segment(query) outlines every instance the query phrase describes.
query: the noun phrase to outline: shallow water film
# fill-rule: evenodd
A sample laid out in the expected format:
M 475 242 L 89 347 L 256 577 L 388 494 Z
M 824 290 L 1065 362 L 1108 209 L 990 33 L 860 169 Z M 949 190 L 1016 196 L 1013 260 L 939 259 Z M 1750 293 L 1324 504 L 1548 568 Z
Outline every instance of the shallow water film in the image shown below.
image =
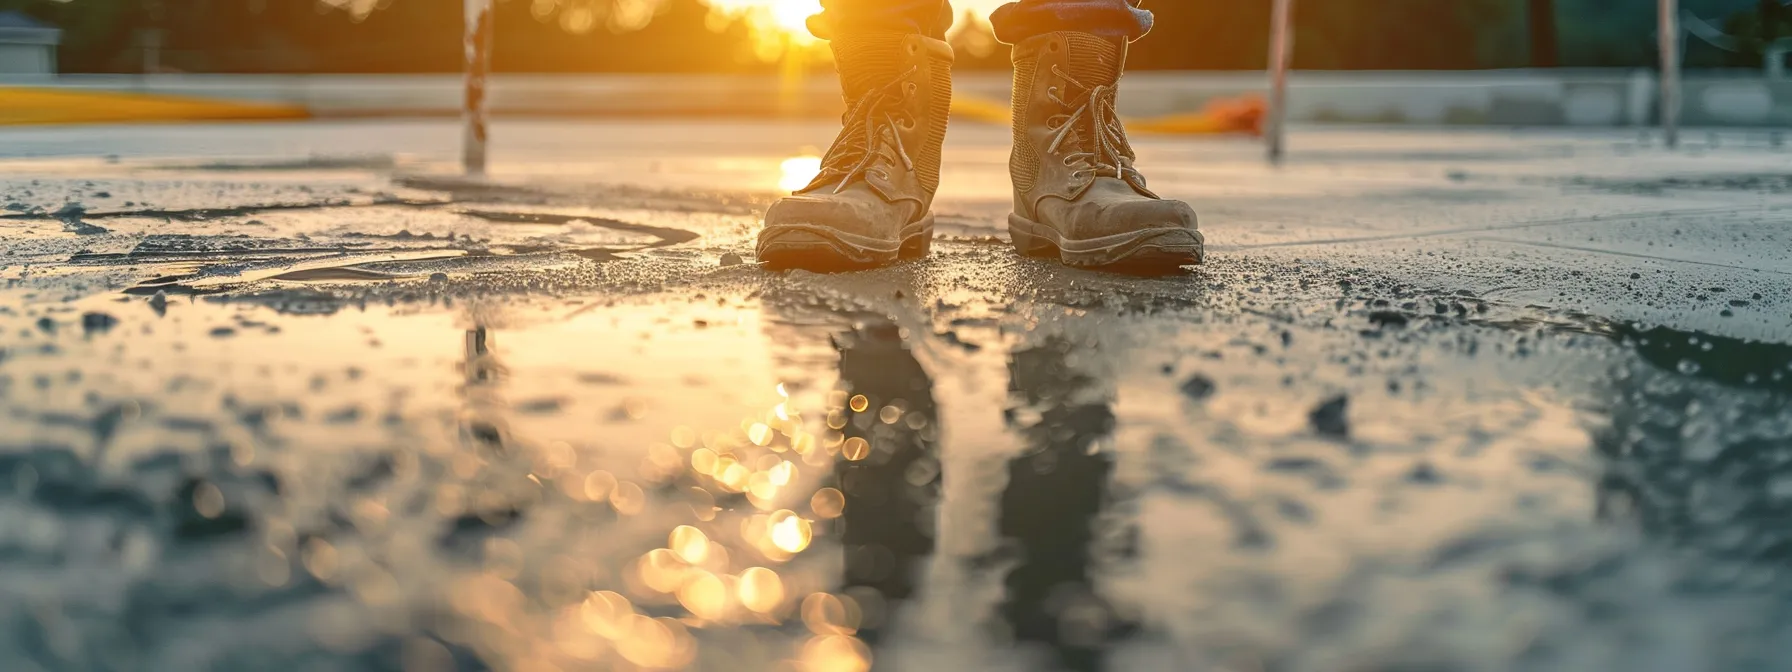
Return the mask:
M 1142 142 L 1141 154 L 1165 167 L 1162 191 L 1202 203 L 1213 261 L 1176 277 L 1142 278 L 1077 271 L 1015 255 L 995 227 L 1005 213 L 998 135 L 969 133 L 949 155 L 967 179 L 942 201 L 942 232 L 931 258 L 877 271 L 833 275 L 759 270 L 750 243 L 775 183 L 782 145 L 728 147 L 635 185 L 553 178 L 560 164 L 497 154 L 492 182 L 449 179 L 425 159 L 197 160 L 12 160 L 0 205 L 0 670 L 1292 670 L 1784 670 L 1792 666 L 1792 315 L 1783 189 L 1736 176 L 1778 150 L 1737 148 L 1714 184 L 1686 178 L 1684 164 L 1614 166 L 1622 141 L 1489 140 L 1479 153 L 1427 155 L 1423 139 L 1332 137 L 1352 166 L 1383 159 L 1398 167 L 1341 174 L 1323 160 L 1270 180 L 1226 164 L 1188 164 L 1178 148 Z

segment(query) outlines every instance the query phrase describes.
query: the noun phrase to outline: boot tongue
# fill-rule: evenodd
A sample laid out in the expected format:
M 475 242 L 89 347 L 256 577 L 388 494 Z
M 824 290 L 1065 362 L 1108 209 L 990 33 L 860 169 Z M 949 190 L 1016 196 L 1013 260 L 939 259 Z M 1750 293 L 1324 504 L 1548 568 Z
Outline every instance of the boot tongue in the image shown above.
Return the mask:
M 1064 34 L 1067 46 L 1067 72 L 1079 82 L 1091 88 L 1099 86 L 1116 84 L 1121 76 L 1121 43 L 1089 33 L 1068 32 Z
M 887 86 L 907 71 L 908 55 L 903 44 L 909 34 L 892 32 L 836 36 L 830 43 L 841 79 L 844 96 L 849 103 L 858 100 L 868 93 Z

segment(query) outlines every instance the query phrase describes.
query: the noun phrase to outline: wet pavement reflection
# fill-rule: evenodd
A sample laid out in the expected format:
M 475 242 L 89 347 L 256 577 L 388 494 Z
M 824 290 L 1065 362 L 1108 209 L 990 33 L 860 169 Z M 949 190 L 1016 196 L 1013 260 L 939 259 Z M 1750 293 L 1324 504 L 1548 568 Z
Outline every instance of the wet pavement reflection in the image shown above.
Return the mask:
M 1100 654 L 1110 638 L 1121 635 L 1127 627 L 1090 583 L 1098 522 L 1107 499 L 1113 459 L 1109 439 L 1115 422 L 1108 384 L 1077 368 L 1077 354 L 1071 341 L 1055 337 L 1042 344 L 1015 352 L 1009 362 L 1011 406 L 1005 410 L 1008 427 L 1023 436 L 1027 451 L 1008 464 L 1008 481 L 1001 498 L 999 530 L 1019 562 L 1006 578 L 1007 597 L 1001 610 L 1018 641 L 1050 644 L 1067 669 L 1092 670 L 1099 668 Z
M 282 314 L 251 301 L 97 299 L 74 311 L 4 315 L 0 391 L 9 423 L 0 470 L 15 641 L 43 640 L 8 654 L 47 669 L 149 669 L 198 664 L 386 669 L 908 669 L 1005 661 L 1024 669 L 1328 669 L 1341 655 L 1379 668 L 1495 661 L 1509 669 L 1548 669 L 1589 659 L 1601 670 L 1649 655 L 1720 661 L 1726 669 L 1773 669 L 1784 657 L 1787 537 L 1777 525 L 1792 494 L 1781 347 L 1689 333 L 1543 321 L 1396 325 L 1365 301 L 1358 327 L 1205 325 L 1198 309 L 1086 308 L 1078 296 L 1042 294 L 992 311 L 905 271 L 850 284 L 829 300 L 798 291 L 692 297 L 659 304 L 588 301 Z M 1681 634 L 1640 647 L 1618 643 L 1666 628 Z M 1348 345 L 1368 337 L 1385 350 L 1365 359 Z M 1741 642 L 1717 654 L 1697 648 L 1721 635 Z
M 0 670 L 726 670 L 796 672 L 934 670 L 1782 670 L 1792 666 L 1792 533 L 1792 350 L 1782 342 L 1608 319 L 1464 289 L 1416 287 L 1366 269 L 1239 251 L 1175 278 L 1134 278 L 1079 272 L 1022 258 L 983 234 L 942 235 L 931 258 L 889 269 L 831 276 L 765 272 L 745 260 L 756 200 L 614 189 L 590 196 L 412 180 L 380 194 L 321 188 L 290 208 L 151 208 L 87 217 L 115 235 L 44 229 L 0 269 Z M 1698 288 L 1742 312 L 1773 300 Z M 53 226 L 27 212 L 2 227 Z

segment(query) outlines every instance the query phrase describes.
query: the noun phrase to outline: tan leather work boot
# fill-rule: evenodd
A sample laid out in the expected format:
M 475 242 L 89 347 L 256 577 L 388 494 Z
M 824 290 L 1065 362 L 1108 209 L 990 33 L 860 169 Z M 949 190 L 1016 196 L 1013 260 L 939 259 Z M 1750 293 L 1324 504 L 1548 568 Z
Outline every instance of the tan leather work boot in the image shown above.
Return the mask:
M 821 174 L 807 187 L 771 206 L 757 246 L 757 258 L 769 266 L 832 270 L 872 267 L 927 254 L 935 222 L 929 209 L 939 182 L 942 146 L 949 118 L 953 50 L 946 42 L 906 33 L 872 33 L 837 36 L 831 42 L 849 109 L 844 118 L 844 129 L 823 160 Z
M 1014 186 L 1014 212 L 1010 218 L 1011 239 L 1022 254 L 1057 257 L 1067 265 L 1162 273 L 1202 261 L 1204 244 L 1193 208 L 1180 201 L 1161 199 L 1147 188 L 1145 179 L 1133 166 L 1135 156 L 1116 112 L 1116 88 L 1124 67 L 1126 42 L 1085 33 L 1057 31 L 1026 40 L 1014 46 L 1014 149 L 1010 165 Z

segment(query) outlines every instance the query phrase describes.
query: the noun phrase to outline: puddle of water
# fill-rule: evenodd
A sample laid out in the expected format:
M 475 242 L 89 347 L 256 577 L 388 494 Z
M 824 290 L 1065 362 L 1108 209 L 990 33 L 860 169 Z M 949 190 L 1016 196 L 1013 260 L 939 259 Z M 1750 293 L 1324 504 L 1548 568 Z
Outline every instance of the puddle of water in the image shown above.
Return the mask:
M 1792 492 L 1786 453 L 1792 430 L 1781 389 L 1743 386 L 1714 359 L 1688 373 L 1593 334 L 1485 328 L 1353 309 L 1289 323 L 1188 308 L 1117 305 L 1046 291 L 1005 304 L 962 288 L 889 290 L 886 277 L 843 278 L 812 294 L 799 277 L 776 291 L 335 307 L 327 318 L 279 313 L 254 304 L 175 297 L 163 307 L 105 297 L 0 314 L 0 548 L 5 620 L 18 623 L 0 657 L 55 669 L 330 667 L 379 670 L 453 659 L 460 669 L 975 669 L 1332 669 L 1342 659 L 1375 668 L 1634 669 L 1666 659 L 1676 668 L 1769 669 L 1787 661 L 1779 517 Z M 1713 340 L 1706 357 L 1774 358 Z

